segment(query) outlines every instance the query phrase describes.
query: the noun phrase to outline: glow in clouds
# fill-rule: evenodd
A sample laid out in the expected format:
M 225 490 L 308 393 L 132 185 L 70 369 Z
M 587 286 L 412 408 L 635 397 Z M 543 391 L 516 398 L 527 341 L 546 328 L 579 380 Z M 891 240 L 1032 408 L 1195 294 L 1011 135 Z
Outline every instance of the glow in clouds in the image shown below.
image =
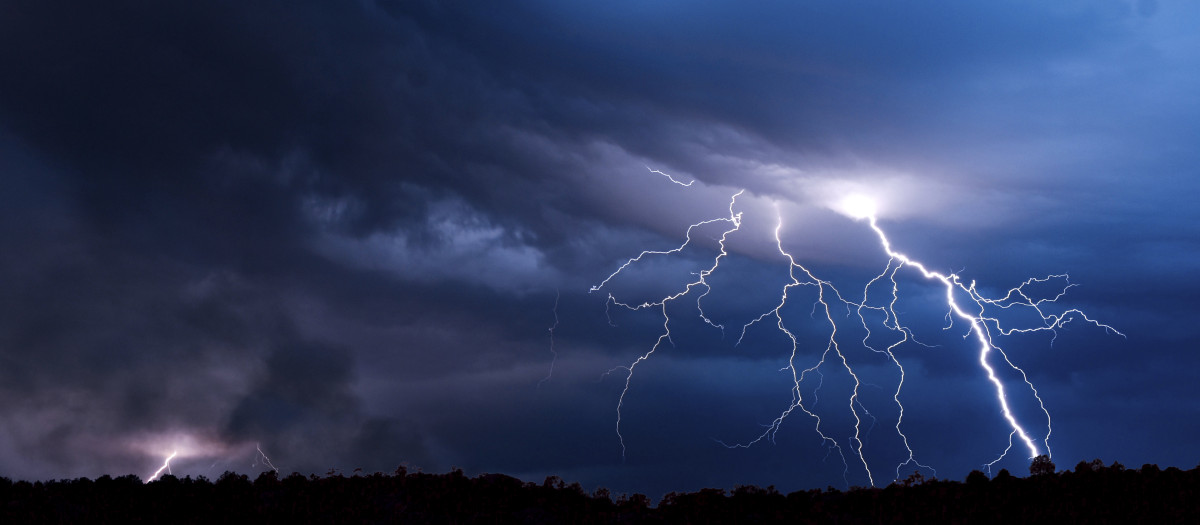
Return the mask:
M 871 218 L 872 222 L 877 212 L 877 205 L 875 200 L 864 195 L 858 194 L 854 194 L 843 199 L 836 205 L 832 208 L 854 219 L 860 219 Z
M 164 474 L 173 474 L 171 461 L 188 459 L 194 461 L 202 459 L 213 460 L 213 465 L 232 460 L 240 461 L 251 457 L 251 467 L 264 467 L 279 472 L 258 443 L 242 443 L 232 444 L 194 434 L 179 432 L 171 432 L 142 438 L 129 444 L 132 449 L 147 455 L 163 457 L 162 464 L 147 478 L 146 482 L 154 481 Z
M 864 417 L 876 421 L 859 394 L 863 382 L 848 356 L 849 352 L 867 350 L 894 366 L 900 377 L 890 398 L 898 414 L 894 428 L 905 450 L 892 472 L 897 480 L 903 466 L 933 468 L 918 462 L 904 430 L 904 404 L 900 401 L 906 373 L 896 351 L 908 342 L 919 343 L 912 330 L 901 321 L 896 306 L 901 298 L 898 274 L 908 265 L 921 276 L 945 289 L 946 320 L 965 322 L 968 328 L 964 337 L 974 339 L 979 365 L 996 393 L 994 398 L 1009 429 L 1008 446 L 986 465 L 988 469 L 1007 455 L 1016 435 L 1031 457 L 1050 452 L 1051 419 L 1045 403 L 1023 369 L 1016 365 L 997 343 L 996 337 L 1020 333 L 1047 331 L 1057 335 L 1057 330 L 1076 318 L 1122 336 L 1118 330 L 1087 317 L 1081 310 L 1069 309 L 1055 313 L 1048 310 L 1073 285 L 1066 274 L 1029 279 L 997 299 L 982 296 L 973 281 L 965 284 L 957 274 L 936 272 L 894 248 L 876 219 L 877 207 L 873 199 L 857 193 L 830 204 L 830 208 L 856 220 L 867 220 L 888 259 L 884 269 L 863 285 L 861 297 L 848 297 L 831 283 L 816 276 L 784 247 L 780 234 L 786 222 L 778 211 L 774 238 L 780 256 L 788 262 L 790 281 L 782 287 L 778 304 L 744 325 L 737 344 L 741 345 L 748 331 L 772 318 L 774 327 L 791 341 L 791 353 L 784 371 L 791 375 L 791 401 L 760 435 L 747 442 L 725 446 L 732 448 L 749 447 L 762 440 L 773 441 L 782 423 L 797 410 L 807 415 L 824 444 L 841 458 L 848 477 L 852 463 L 860 466 L 873 487 L 876 471 L 864 450 L 863 429 Z M 730 198 L 729 215 L 699 222 L 688 227 L 683 244 L 665 251 L 646 250 L 625 262 L 590 291 L 602 290 L 625 270 L 649 257 L 668 257 L 680 253 L 692 243 L 695 229 L 712 224 L 724 224 L 711 266 L 694 274 L 697 278 L 659 299 L 635 304 L 625 303 L 609 292 L 606 304 L 632 310 L 655 309 L 663 316 L 662 332 L 649 350 L 630 363 L 607 372 L 625 371 L 625 384 L 617 403 L 616 431 L 624 457 L 627 448 L 621 429 L 623 409 L 636 368 L 654 354 L 665 341 L 673 344 L 668 304 L 694 293 L 698 315 L 708 326 L 725 329 L 706 315 L 701 301 L 713 290 L 707 281 L 728 255 L 725 242 L 742 227 L 742 213 L 735 210 L 740 191 Z M 799 363 L 801 348 L 794 321 L 783 314 L 791 293 L 802 287 L 815 292 L 814 314 L 821 312 L 829 336 L 816 361 L 805 366 Z M 854 385 L 843 405 L 854 423 L 849 435 L 840 436 L 824 429 L 821 416 L 812 410 L 827 368 L 844 370 Z M 1045 434 L 1035 439 L 1012 411 L 1004 380 L 997 374 L 997 367 L 1010 369 L 1022 379 L 1016 384 L 1028 389 L 1044 416 Z M 1031 326 L 1007 327 L 997 315 L 1003 311 L 1023 313 L 1026 319 L 1041 319 Z M 849 341 L 839 330 L 852 315 L 866 335 Z M 1057 291 L 1044 298 L 1026 289 L 1058 285 Z M 893 334 L 889 340 L 872 333 L 872 326 Z M 845 308 L 846 316 L 834 315 L 834 306 Z M 816 389 L 801 387 L 811 380 L 817 381 Z M 867 320 L 881 317 L 883 321 L 874 323 Z M 805 393 L 811 391 L 813 399 L 806 399 Z

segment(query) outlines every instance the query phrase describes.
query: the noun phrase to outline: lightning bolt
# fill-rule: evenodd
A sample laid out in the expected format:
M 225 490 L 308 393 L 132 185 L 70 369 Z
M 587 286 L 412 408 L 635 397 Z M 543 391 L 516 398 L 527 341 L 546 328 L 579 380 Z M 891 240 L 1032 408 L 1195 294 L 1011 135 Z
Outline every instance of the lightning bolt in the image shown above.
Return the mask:
M 740 345 L 750 327 L 770 317 L 775 319 L 778 330 L 787 336 L 791 343 L 791 353 L 788 359 L 788 365 L 783 369 L 792 375 L 792 402 L 767 427 L 763 433 L 749 442 L 727 446 L 731 448 L 747 448 L 765 439 L 773 442 L 776 434 L 785 419 L 798 408 L 815 421 L 815 429 L 823 442 L 828 444 L 830 451 L 837 450 L 845 468 L 844 473 L 849 470 L 841 444 L 821 430 L 821 417 L 804 405 L 801 384 L 810 372 L 820 376 L 819 383 L 814 393 L 814 405 L 816 393 L 823 382 L 823 375 L 819 370 L 829 356 L 830 351 L 836 352 L 855 380 L 855 395 L 860 382 L 846 362 L 838 346 L 836 337 L 837 327 L 825 297 L 827 290 L 837 293 L 830 283 L 816 278 L 807 268 L 797 263 L 792 255 L 783 249 L 780 234 L 782 223 L 781 217 L 774 231 L 774 235 L 779 253 L 789 261 L 789 283 L 783 287 L 779 303 L 772 309 L 743 326 L 742 333 L 735 346 Z M 797 337 L 786 325 L 781 311 L 789 299 L 789 292 L 797 286 L 815 286 L 817 290 L 816 304 L 820 304 L 831 329 L 827 345 L 818 362 L 811 367 L 798 371 L 796 361 L 799 345 Z M 851 411 L 855 413 L 856 429 L 860 422 L 854 407 L 856 396 L 851 396 Z M 797 275 L 798 269 L 806 279 L 801 280 Z
M 171 474 L 170 465 L 170 461 L 175 458 L 178 453 L 177 451 L 173 451 L 170 455 L 165 458 L 163 465 L 152 474 L 147 480 L 147 482 L 153 481 L 157 478 L 162 474 L 164 470 L 169 474 Z
M 711 326 L 723 328 L 709 319 L 704 313 L 701 303 L 703 298 L 711 289 L 706 280 L 718 267 L 721 261 L 727 254 L 725 244 L 729 235 L 740 228 L 742 214 L 733 210 L 737 199 L 745 190 L 741 190 L 732 196 L 729 205 L 729 216 L 706 220 L 690 225 L 687 230 L 684 242 L 678 247 L 664 251 L 647 250 L 630 259 L 600 283 L 591 287 L 590 292 L 600 291 L 606 284 L 627 268 L 648 256 L 657 255 L 664 256 L 681 252 L 693 241 L 693 231 L 706 225 L 717 223 L 728 223 L 728 228 L 723 231 L 718 241 L 719 251 L 711 267 L 696 274 L 697 280 L 687 283 L 682 290 L 658 300 L 634 305 L 619 301 L 610 293 L 606 301 L 606 308 L 611 304 L 635 311 L 651 308 L 660 308 L 663 318 L 663 331 L 650 349 L 630 364 L 619 366 L 609 370 L 605 375 L 621 370 L 626 371 L 625 383 L 618 401 L 616 430 L 622 453 L 622 459 L 625 458 L 626 448 L 621 429 L 621 419 L 624 400 L 629 390 L 636 366 L 648 359 L 666 340 L 672 344 L 670 326 L 670 317 L 667 311 L 667 304 L 687 295 L 696 287 L 703 287 L 706 291 L 697 298 L 696 303 L 701 319 Z
M 280 471 L 273 464 L 270 459 L 261 448 L 260 444 L 256 443 L 256 449 L 263 463 L 270 468 L 276 473 Z
M 232 443 L 206 436 L 175 432 L 171 432 L 164 435 L 150 436 L 135 440 L 130 444 L 131 448 L 156 455 L 171 450 L 157 470 L 147 478 L 147 482 L 157 479 L 165 472 L 172 475 L 171 461 L 178 458 L 216 458 L 227 457 L 245 458 L 252 454 L 251 466 L 256 466 L 261 463 L 275 472 L 280 472 L 259 444 L 254 442 L 240 442 Z M 219 460 L 212 463 L 211 469 L 217 465 Z
M 556 297 L 553 308 L 554 324 L 548 329 L 550 342 L 550 350 L 552 357 L 547 375 L 537 383 L 537 388 L 540 388 L 542 384 L 551 379 L 558 354 L 554 347 L 554 333 L 559 324 L 558 307 L 561 295 L 559 291 L 556 291 Z
M 979 362 L 996 391 L 996 398 L 1005 419 L 1011 427 L 1010 442 L 1014 434 L 1027 447 L 1030 459 L 1040 455 L 1038 446 L 1012 413 L 1004 387 L 988 359 L 993 350 L 1000 355 L 1005 364 L 1019 373 L 1037 401 L 1046 420 L 1047 432 L 1041 441 L 1050 455 L 1049 436 L 1052 431 L 1051 418 L 1044 401 L 1024 370 L 1012 362 L 1002 348 L 995 343 L 992 330 L 1002 335 L 1047 331 L 1053 332 L 1052 344 L 1058 329 L 1077 318 L 1123 337 L 1123 333 L 1110 326 L 1090 318 L 1079 309 L 1070 309 L 1060 314 L 1048 314 L 1042 308 L 1043 304 L 1053 303 L 1063 296 L 1071 286 L 1069 275 L 1065 274 L 1029 279 L 1018 286 L 1009 290 L 1005 296 L 997 299 L 989 299 L 979 293 L 973 280 L 967 286 L 956 273 L 944 274 L 930 270 L 924 265 L 893 249 L 890 240 L 879 226 L 875 215 L 866 216 L 872 230 L 876 233 L 884 250 L 893 261 L 916 268 L 924 278 L 940 282 L 946 288 L 946 303 L 953 315 L 970 325 L 968 335 L 974 334 L 979 350 Z M 1033 310 L 1042 321 L 1043 325 L 1026 328 L 1004 328 L 1000 320 L 987 314 L 988 305 L 1006 309 L 1023 306 Z M 1023 289 L 1032 283 L 1044 283 L 1052 280 L 1061 280 L 1067 283 L 1054 297 L 1032 300 Z M 956 292 L 966 293 L 972 313 L 967 311 L 956 299 Z M 1007 449 L 988 466 L 1002 459 L 1008 453 Z M 892 279 L 894 300 L 897 286 L 893 273 Z
M 797 410 L 808 416 L 829 454 L 837 453 L 844 465 L 843 476 L 846 480 L 853 463 L 859 465 L 873 487 L 876 475 L 864 452 L 864 418 L 870 418 L 867 435 L 877 421 L 864 404 L 859 389 L 865 385 L 847 357 L 847 346 L 839 332 L 840 310 L 857 317 L 866 335 L 856 344 L 883 357 L 897 370 L 899 377 L 891 397 L 899 412 L 894 427 L 907 454 L 894 468 L 895 479 L 900 479 L 900 470 L 907 465 L 937 471 L 919 461 L 903 429 L 905 408 L 901 400 L 906 374 L 895 350 L 909 342 L 925 346 L 901 320 L 895 308 L 900 299 L 898 273 L 910 267 L 925 279 L 944 287 L 949 330 L 956 319 L 968 326 L 964 339 L 973 338 L 978 350 L 978 362 L 995 392 L 1002 416 L 1011 430 L 1007 448 L 985 466 L 990 467 L 1008 455 L 1016 439 L 1026 447 L 1030 458 L 1040 455 L 1042 446 L 1050 454 L 1051 417 L 1044 401 L 1024 370 L 1015 364 L 996 342 L 997 336 L 1046 331 L 1052 332 L 1051 345 L 1057 337 L 1057 330 L 1077 319 L 1124 337 L 1123 333 L 1072 308 L 1059 313 L 1048 312 L 1045 307 L 1058 301 L 1073 285 L 1066 274 L 1029 279 L 998 298 L 984 297 L 973 282 L 965 283 L 958 274 L 937 272 L 895 249 L 876 218 L 873 201 L 852 196 L 843 212 L 857 220 L 866 220 L 889 260 L 882 270 L 863 286 L 861 298 L 848 298 L 831 283 L 818 277 L 784 248 L 780 233 L 784 223 L 777 206 L 774 236 L 778 253 L 788 263 L 788 281 L 781 290 L 778 304 L 745 324 L 734 347 L 742 343 L 748 330 L 772 318 L 776 329 L 791 341 L 791 352 L 783 371 L 791 374 L 791 401 L 761 434 L 746 442 L 731 444 L 716 440 L 728 448 L 746 448 L 765 440 L 773 443 L 782 423 Z M 605 375 L 624 370 L 625 383 L 617 403 L 616 431 L 624 460 L 627 447 L 621 431 L 622 411 L 637 366 L 650 358 L 665 341 L 674 345 L 667 305 L 702 288 L 696 299 L 697 314 L 706 324 L 724 331 L 724 326 L 711 320 L 705 313 L 701 302 L 712 290 L 707 281 L 727 255 L 726 240 L 742 226 L 742 213 L 733 211 L 742 190 L 731 197 L 728 216 L 701 221 L 688 227 L 683 244 L 665 251 L 646 250 L 624 263 L 589 291 L 598 292 L 629 267 L 649 257 L 677 255 L 692 243 L 694 230 L 710 224 L 728 224 L 718 240 L 718 252 L 709 268 L 695 274 L 698 278 L 660 299 L 636 304 L 622 302 L 609 292 L 605 307 L 618 306 L 629 310 L 658 309 L 663 317 L 662 331 L 651 347 L 631 363 L 610 369 Z M 799 364 L 800 342 L 783 313 L 793 291 L 803 286 L 815 292 L 813 315 L 821 313 L 829 335 L 816 363 L 804 368 Z M 823 429 L 821 416 L 814 411 L 824 379 L 823 369 L 830 363 L 846 373 L 854 384 L 845 405 L 853 419 L 853 431 L 842 440 Z M 1046 433 L 1036 441 L 1019 421 L 1008 402 L 1008 393 L 994 366 L 1005 366 L 1018 373 L 1045 416 Z M 1026 309 L 1035 313 L 1042 322 L 1033 326 L 1006 327 L 992 310 Z M 873 334 L 865 312 L 883 316 L 882 327 L 895 335 L 895 340 L 885 346 L 872 344 Z M 1025 290 L 1028 285 L 1064 283 L 1054 296 L 1036 299 Z M 816 376 L 811 400 L 805 398 L 802 383 Z M 886 287 L 885 302 L 871 301 L 872 292 Z
M 695 180 L 689 181 L 691 182 L 684 183 L 676 179 L 671 175 L 661 171 L 651 168 L 647 165 L 647 169 L 651 172 L 665 177 L 675 184 L 685 187 L 689 187 L 694 184 Z

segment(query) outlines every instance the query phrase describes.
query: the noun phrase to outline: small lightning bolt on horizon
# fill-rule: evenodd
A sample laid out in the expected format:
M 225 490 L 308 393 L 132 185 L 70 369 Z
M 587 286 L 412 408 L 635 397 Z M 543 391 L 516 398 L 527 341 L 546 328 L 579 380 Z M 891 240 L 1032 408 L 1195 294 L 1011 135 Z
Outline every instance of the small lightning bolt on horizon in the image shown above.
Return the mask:
M 179 451 L 176 450 L 166 457 L 162 466 L 158 469 L 147 479 L 147 483 L 153 481 L 157 478 L 162 474 L 164 470 L 169 474 L 172 474 L 170 467 L 170 461 L 175 458 Z
M 847 343 L 839 332 L 839 322 L 833 313 L 833 305 L 846 308 L 846 318 L 854 312 L 866 334 L 856 345 L 884 357 L 898 370 L 899 378 L 891 399 L 899 412 L 894 427 L 907 453 L 895 468 L 895 480 L 900 478 L 900 469 L 907 465 L 936 470 L 918 461 L 903 427 L 905 409 L 901 399 L 906 373 L 895 351 L 908 342 L 923 345 L 901 321 L 896 309 L 900 296 L 897 274 L 906 266 L 914 268 L 927 280 L 938 282 L 946 291 L 947 320 L 961 320 L 969 326 L 964 338 L 975 337 L 979 352 L 979 363 L 996 392 L 997 403 L 1009 428 L 1008 446 L 995 460 L 985 465 L 989 468 L 1008 454 L 1016 435 L 1033 457 L 1040 454 L 1039 446 L 1019 422 L 1008 404 L 1008 395 L 991 362 L 995 355 L 1019 375 L 1037 402 L 1046 420 L 1046 433 L 1040 440 L 1048 455 L 1051 420 L 1042 397 L 1027 376 L 995 342 L 995 335 L 1048 331 L 1053 333 L 1076 318 L 1124 337 L 1117 329 L 1092 319 L 1076 308 L 1056 314 L 1047 312 L 1043 307 L 1058 300 L 1073 285 L 1066 274 L 1029 279 L 997 299 L 983 297 L 973 281 L 966 285 L 956 273 L 939 273 L 895 249 L 878 222 L 875 201 L 855 194 L 832 208 L 856 220 L 867 220 L 888 260 L 882 271 L 864 285 L 861 299 L 849 299 L 828 281 L 819 278 L 784 248 L 780 234 L 784 222 L 777 206 L 776 249 L 789 265 L 789 282 L 783 286 L 777 305 L 744 325 L 736 346 L 741 344 L 748 330 L 771 317 L 777 330 L 789 338 L 792 346 L 787 366 L 780 370 L 791 373 L 791 401 L 758 437 L 744 443 L 730 445 L 716 440 L 728 448 L 746 448 L 764 440 L 773 441 L 784 420 L 798 409 L 814 420 L 814 429 L 831 452 L 836 451 L 844 464 L 843 478 L 849 475 L 848 452 L 875 487 L 875 475 L 864 451 L 863 417 L 871 418 L 871 429 L 877 422 L 858 393 L 863 384 L 846 355 Z M 630 259 L 589 291 L 598 291 L 631 266 L 650 256 L 670 256 L 684 250 L 692 241 L 693 230 L 709 224 L 728 223 L 718 241 L 718 252 L 710 267 L 695 274 L 698 278 L 660 299 L 634 304 L 624 303 L 609 293 L 605 307 L 616 305 L 634 311 L 651 308 L 659 309 L 663 318 L 662 331 L 649 350 L 636 358 L 632 363 L 612 368 L 605 375 L 623 369 L 627 375 L 617 405 L 616 431 L 624 460 L 627 448 L 621 431 L 622 411 L 636 367 L 651 357 L 664 341 L 673 344 L 667 304 L 691 293 L 696 287 L 705 289 L 695 300 L 699 316 L 706 324 L 724 330 L 724 326 L 713 321 L 703 311 L 702 301 L 712 290 L 706 278 L 718 270 L 722 260 L 728 255 L 725 241 L 742 227 L 742 213 L 733 211 L 741 190 L 730 199 L 729 216 L 706 220 L 689 226 L 683 244 L 665 251 L 647 250 Z M 821 312 L 830 333 L 818 362 L 802 370 L 798 362 L 800 341 L 782 312 L 789 299 L 789 290 L 807 286 L 815 289 L 814 314 Z M 823 430 L 821 417 L 813 411 L 824 377 L 823 368 L 831 361 L 853 379 L 853 389 L 846 406 L 853 419 L 853 432 L 842 441 Z M 1042 324 L 1031 327 L 1004 327 L 999 318 L 987 312 L 991 309 L 1026 308 L 1039 316 Z M 885 347 L 875 347 L 864 310 L 883 317 L 882 326 L 898 338 Z M 1052 281 L 1066 283 L 1056 295 L 1035 300 L 1024 290 L 1027 285 Z M 890 283 L 886 302 L 874 304 L 869 300 L 872 289 L 883 283 Z M 800 385 L 811 376 L 817 377 L 812 401 L 806 400 Z M 962 304 L 957 296 L 966 296 Z
M 537 383 L 538 390 L 546 382 L 551 379 L 558 354 L 554 346 L 554 333 L 559 324 L 558 307 L 561 295 L 560 291 L 556 289 L 556 297 L 553 308 L 554 324 L 548 329 L 550 342 L 550 351 L 552 354 L 552 359 L 546 376 Z
M 239 462 L 249 457 L 252 467 L 261 464 L 277 473 L 279 470 L 258 443 L 252 441 L 228 442 L 208 436 L 176 431 L 157 435 L 147 436 L 131 441 L 131 448 L 152 455 L 164 454 L 168 450 L 172 451 L 163 458 L 162 465 L 145 480 L 149 482 L 160 478 L 164 473 L 173 474 L 172 460 L 187 458 L 192 461 L 197 461 L 201 458 L 217 459 L 209 468 L 210 470 L 216 466 L 222 457 L 235 459 Z
M 279 471 L 273 464 L 270 459 L 261 448 L 260 444 L 256 443 L 256 449 L 264 464 L 273 470 L 277 475 Z

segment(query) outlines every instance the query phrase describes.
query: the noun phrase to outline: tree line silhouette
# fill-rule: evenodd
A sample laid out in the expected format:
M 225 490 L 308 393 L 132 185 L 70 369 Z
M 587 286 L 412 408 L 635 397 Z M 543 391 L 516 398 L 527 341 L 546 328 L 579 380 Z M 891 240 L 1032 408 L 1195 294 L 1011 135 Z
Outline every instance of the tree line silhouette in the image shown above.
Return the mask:
M 1117 463 L 1081 462 L 1072 470 L 1057 472 L 1049 457 L 1041 456 L 1031 462 L 1029 477 L 1019 478 L 1002 469 L 993 478 L 975 470 L 963 482 L 923 478 L 919 472 L 886 487 L 840 490 L 832 487 L 782 494 L 773 487 L 739 486 L 730 491 L 709 488 L 690 493 L 668 493 L 655 505 L 643 494 L 613 496 L 604 488 L 588 493 L 580 486 L 551 475 L 540 485 L 497 473 L 468 477 L 459 468 L 443 475 L 408 471 L 403 466 L 391 474 L 305 476 L 295 473 L 282 478 L 271 470 L 252 480 L 246 475 L 227 471 L 217 479 L 165 476 L 145 484 L 136 475 L 29 482 L 0 477 L 0 523 L 131 522 L 213 523 L 225 520 L 252 520 L 257 523 L 335 522 L 474 523 L 478 522 L 561 523 L 890 523 L 1109 522 L 1200 523 L 1200 466 L 1188 471 L 1148 464 L 1131 470 Z

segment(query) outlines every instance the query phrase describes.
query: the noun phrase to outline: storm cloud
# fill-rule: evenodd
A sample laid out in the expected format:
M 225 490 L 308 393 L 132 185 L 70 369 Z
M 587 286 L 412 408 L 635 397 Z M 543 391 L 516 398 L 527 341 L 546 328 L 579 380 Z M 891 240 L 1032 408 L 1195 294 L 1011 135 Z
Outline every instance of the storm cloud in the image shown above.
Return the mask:
M 690 223 L 727 216 L 734 192 L 744 222 L 705 302 L 714 318 L 734 327 L 773 307 L 789 275 L 772 238 L 780 209 L 783 241 L 827 280 L 859 287 L 887 263 L 869 229 L 830 210 L 847 193 L 871 193 L 894 243 L 939 269 L 959 271 L 989 290 L 1004 290 L 1034 276 L 1071 273 L 1066 303 L 1122 330 L 1126 339 L 1077 322 L 1050 338 L 1023 338 L 1008 345 L 1054 414 L 1053 451 L 1060 466 L 1092 459 L 1192 467 L 1195 457 L 1197 312 L 1200 195 L 1200 40 L 1194 30 L 1200 11 L 1186 2 L 930 2 L 604 3 L 282 2 L 120 3 L 7 2 L 0 14 L 0 475 L 27 479 L 153 472 L 173 447 L 186 447 L 175 473 L 215 477 L 225 470 L 263 470 L 259 446 L 282 471 L 393 470 L 397 465 L 579 480 L 586 486 L 651 493 L 741 484 L 807 488 L 843 483 L 842 463 L 831 460 L 808 421 L 789 420 L 772 443 L 733 451 L 716 443 L 755 436 L 788 402 L 785 340 L 763 331 L 741 346 L 682 307 L 675 344 L 645 363 L 626 398 L 624 460 L 613 428 L 623 376 L 604 373 L 634 360 L 652 346 L 663 324 L 652 312 L 609 312 L 603 294 L 587 292 L 631 256 L 679 246 Z M 1002 452 L 1006 435 L 970 355 L 952 349 L 962 334 L 942 334 L 942 319 L 914 284 L 913 320 L 939 348 L 906 353 L 906 427 L 924 462 L 957 479 Z M 648 301 L 711 265 L 719 230 L 706 231 L 679 257 L 657 259 L 613 283 L 625 295 Z M 881 428 L 873 435 L 879 448 L 898 446 Z M 812 299 L 790 313 L 809 320 Z M 1001 465 L 1020 472 L 1025 457 Z

